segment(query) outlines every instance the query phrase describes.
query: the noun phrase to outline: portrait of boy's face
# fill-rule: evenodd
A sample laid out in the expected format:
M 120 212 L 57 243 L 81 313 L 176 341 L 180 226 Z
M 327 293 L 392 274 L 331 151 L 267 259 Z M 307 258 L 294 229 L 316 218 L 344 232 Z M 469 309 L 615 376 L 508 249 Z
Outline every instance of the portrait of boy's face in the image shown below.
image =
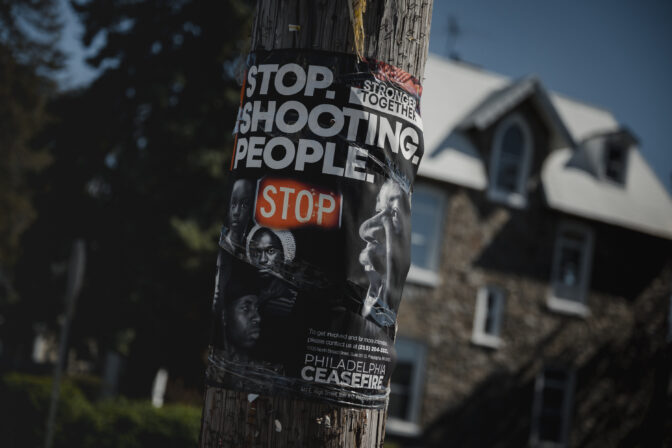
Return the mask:
M 225 318 L 225 328 L 227 340 L 237 349 L 242 349 L 249 350 L 255 345 L 260 335 L 260 317 L 258 311 L 259 299 L 257 295 L 250 294 L 234 299 L 227 307 Z
M 367 244 L 360 254 L 359 261 L 368 277 L 370 283 L 366 301 L 373 303 L 380 300 L 391 309 L 396 311 L 398 305 L 397 301 L 410 263 L 410 202 L 407 194 L 394 180 L 388 180 L 383 185 L 377 196 L 375 210 L 376 214 L 362 223 L 359 230 L 359 235 Z
M 250 241 L 250 254 L 251 262 L 259 268 L 260 275 L 264 276 L 271 275 L 272 271 L 280 272 L 280 266 L 284 258 L 283 248 L 280 240 L 272 231 L 265 229 L 261 229 L 256 232 Z
M 248 225 L 252 214 L 252 208 L 254 204 L 254 189 L 251 181 L 244 179 L 238 179 L 234 184 L 232 189 L 229 207 L 228 220 L 229 228 L 237 232 L 244 231 Z

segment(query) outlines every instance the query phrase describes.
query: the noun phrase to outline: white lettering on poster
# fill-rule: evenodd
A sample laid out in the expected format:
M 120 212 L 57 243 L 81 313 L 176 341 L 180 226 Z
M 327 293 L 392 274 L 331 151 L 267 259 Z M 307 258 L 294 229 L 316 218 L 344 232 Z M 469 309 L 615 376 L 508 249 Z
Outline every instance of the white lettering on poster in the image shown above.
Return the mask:
M 375 179 L 367 170 L 369 151 L 361 147 L 361 139 L 367 145 L 392 152 L 415 165 L 420 161 L 416 153 L 420 145 L 422 122 L 416 111 L 417 99 L 401 89 L 376 80 L 364 80 L 361 87 L 349 87 L 349 97 L 340 99 L 354 105 L 350 107 L 334 105 L 335 90 L 328 90 L 334 82 L 334 75 L 328 67 L 310 64 L 307 69 L 295 63 L 252 65 L 248 71 L 245 92 L 246 99 L 239 111 L 236 127 L 238 134 L 233 161 L 233 169 L 266 167 L 272 170 L 293 169 L 300 172 L 311 166 L 319 166 L 324 174 L 371 182 Z M 344 140 L 348 142 L 344 165 L 336 166 L 336 143 Z M 314 98 L 311 108 L 301 102 L 297 95 Z M 251 132 L 263 132 L 265 136 L 246 136 Z M 300 133 L 300 137 L 292 140 L 291 136 Z M 281 97 L 290 97 L 286 102 Z

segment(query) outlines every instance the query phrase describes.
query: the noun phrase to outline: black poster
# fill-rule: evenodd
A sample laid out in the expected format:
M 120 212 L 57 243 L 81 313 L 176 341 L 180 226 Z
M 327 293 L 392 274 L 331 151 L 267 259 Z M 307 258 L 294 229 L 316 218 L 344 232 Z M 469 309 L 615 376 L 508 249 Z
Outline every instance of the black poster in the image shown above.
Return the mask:
M 221 234 L 213 312 L 214 323 L 207 377 L 209 384 L 257 393 L 285 394 L 370 407 L 383 407 L 393 364 L 396 315 L 410 261 L 410 222 L 411 188 L 423 150 L 422 123 L 419 113 L 420 86 L 417 80 L 395 67 L 376 61 L 362 61 L 351 55 L 311 51 L 276 51 L 251 54 L 242 91 L 231 170 L 230 192 Z

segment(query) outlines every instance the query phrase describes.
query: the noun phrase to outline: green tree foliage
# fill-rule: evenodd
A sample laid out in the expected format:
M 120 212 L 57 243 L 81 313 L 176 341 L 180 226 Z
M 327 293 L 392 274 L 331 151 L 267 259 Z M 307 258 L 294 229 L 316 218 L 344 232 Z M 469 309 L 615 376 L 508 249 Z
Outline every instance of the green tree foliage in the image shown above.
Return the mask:
M 122 399 L 92 402 L 73 381 L 65 381 L 62 385 L 62 394 L 57 419 L 54 448 L 105 448 L 181 447 L 197 446 L 201 408 L 181 405 L 169 405 L 159 409 L 154 408 L 148 401 L 139 402 Z M 45 435 L 44 423 L 48 412 L 51 390 L 51 379 L 39 376 L 8 374 L 0 379 L 0 395 L 3 399 L 0 403 L 0 439 L 4 448 L 16 448 L 42 446 Z
M 61 66 L 62 56 L 56 45 L 60 29 L 57 10 L 58 2 L 50 0 L 0 0 L 0 306 L 17 297 L 12 284 L 14 266 L 20 254 L 20 244 L 21 236 L 37 216 L 32 201 L 33 190 L 29 182 L 31 176 L 43 169 L 49 162 L 50 158 L 46 149 L 36 144 L 35 137 L 46 121 L 45 106 L 49 98 L 55 91 L 55 86 L 47 75 Z
M 186 387 L 201 387 L 210 322 L 210 305 L 214 283 L 217 240 L 223 217 L 227 173 L 233 141 L 232 130 L 239 101 L 238 67 L 251 22 L 252 5 L 242 1 L 99 0 L 72 4 L 84 26 L 83 42 L 98 50 L 87 62 L 102 72 L 90 86 L 62 95 L 49 109 L 58 119 L 45 135 L 55 159 L 42 178 L 44 194 L 39 197 L 39 219 L 31 229 L 24 248 L 28 253 L 22 260 L 21 294 L 31 297 L 30 306 L 24 309 L 24 316 L 47 320 L 63 310 L 64 270 L 70 244 L 75 237 L 84 237 L 88 249 L 85 281 L 73 325 L 73 345 L 90 337 L 99 341 L 101 355 L 108 348 L 128 354 L 124 391 L 147 396 L 157 367 L 166 366 L 172 378 L 180 377 Z

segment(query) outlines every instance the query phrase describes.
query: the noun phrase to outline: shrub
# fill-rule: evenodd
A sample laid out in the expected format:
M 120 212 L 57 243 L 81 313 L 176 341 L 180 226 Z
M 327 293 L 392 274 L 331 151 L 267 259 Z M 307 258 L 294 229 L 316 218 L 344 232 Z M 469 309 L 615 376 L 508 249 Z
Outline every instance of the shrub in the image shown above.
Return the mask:
M 62 382 L 53 448 L 144 448 L 159 447 L 166 448 L 196 446 L 200 421 L 200 408 L 182 405 L 169 405 L 156 409 L 148 402 L 131 401 L 124 399 L 107 400 L 93 403 L 68 379 Z M 0 437 L 3 447 L 13 448 L 43 445 L 51 391 L 51 378 L 12 373 L 4 376 L 0 382 Z

